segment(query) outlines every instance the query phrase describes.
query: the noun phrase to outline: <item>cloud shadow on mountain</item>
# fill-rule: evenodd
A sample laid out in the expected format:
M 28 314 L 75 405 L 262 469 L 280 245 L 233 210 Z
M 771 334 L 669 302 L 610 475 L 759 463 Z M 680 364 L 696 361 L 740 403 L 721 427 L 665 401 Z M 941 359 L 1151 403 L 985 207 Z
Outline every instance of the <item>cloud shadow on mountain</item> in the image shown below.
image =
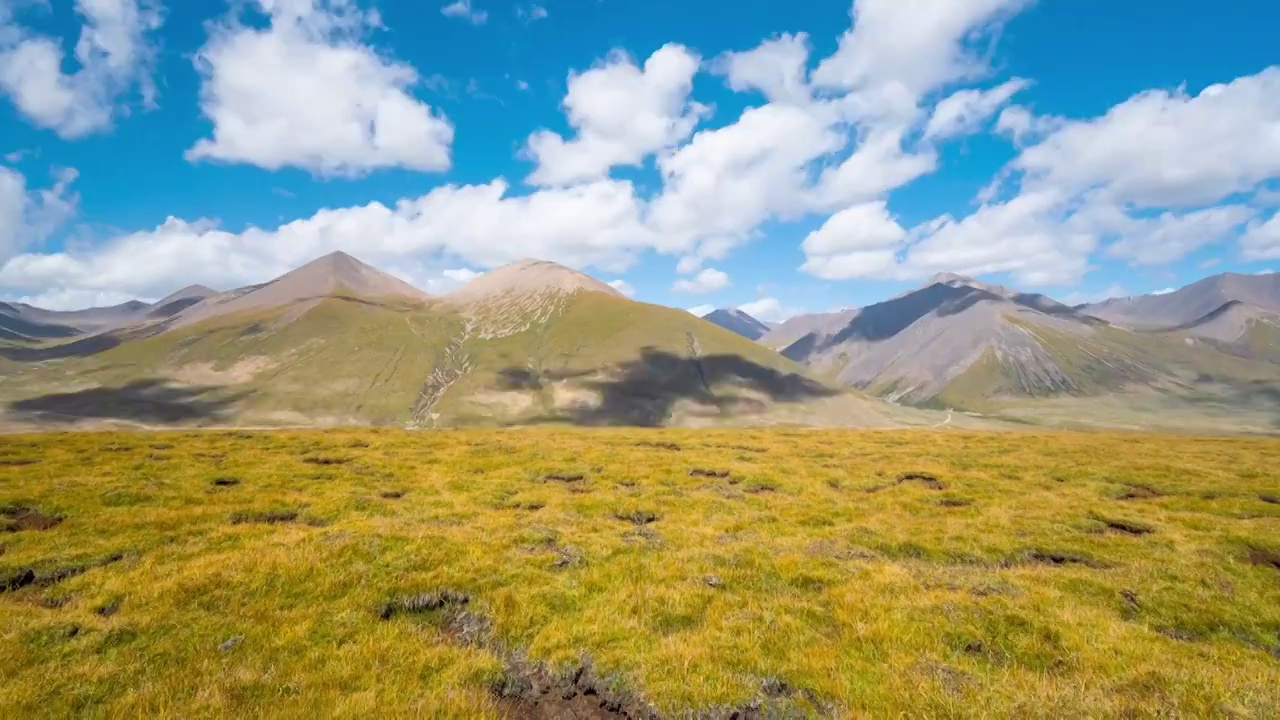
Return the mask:
M 200 424 L 225 420 L 231 413 L 234 405 L 248 394 L 243 392 L 228 394 L 217 386 L 186 386 L 173 384 L 162 379 L 148 378 L 116 387 L 98 387 L 75 392 L 51 394 L 14 401 L 6 405 L 8 419 L 38 423 L 62 423 L 86 420 L 121 420 L 153 424 Z
M 586 426 L 660 426 L 668 419 L 676 403 L 682 400 L 691 400 L 716 411 L 723 416 L 745 415 L 765 409 L 765 401 L 716 393 L 713 388 L 735 387 L 745 392 L 763 395 L 774 403 L 795 403 L 837 395 L 839 391 L 796 373 L 787 373 L 763 366 L 737 355 L 713 355 L 697 358 L 678 355 L 646 346 L 637 359 L 594 371 L 534 373 L 526 367 L 508 368 L 499 374 L 499 383 L 503 390 L 542 391 L 551 383 L 573 379 L 576 385 L 597 395 L 600 402 L 559 410 L 555 416 L 541 418 L 545 422 L 566 422 Z

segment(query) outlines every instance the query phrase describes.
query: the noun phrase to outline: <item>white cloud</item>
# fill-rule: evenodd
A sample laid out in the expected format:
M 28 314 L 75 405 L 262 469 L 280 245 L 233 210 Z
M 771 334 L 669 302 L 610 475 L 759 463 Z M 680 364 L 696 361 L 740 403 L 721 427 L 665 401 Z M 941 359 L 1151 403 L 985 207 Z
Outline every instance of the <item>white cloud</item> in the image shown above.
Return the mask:
M 1128 259 L 1139 265 L 1160 265 L 1178 260 L 1201 247 L 1219 242 L 1232 235 L 1234 231 L 1254 217 L 1254 209 L 1241 205 L 1228 205 L 1179 214 L 1165 212 L 1156 217 L 1136 219 L 1116 211 L 1112 219 L 1113 225 L 1103 225 L 1100 230 L 1119 238 L 1107 247 L 1106 254 L 1112 257 Z
M 274 170 L 290 165 L 322 175 L 359 175 L 379 168 L 400 167 L 426 171 L 448 170 L 454 130 L 448 120 L 408 92 L 420 79 L 414 67 L 387 59 L 359 41 L 362 34 L 379 23 L 376 12 L 363 12 L 350 0 L 256 0 L 259 9 L 270 17 L 270 26 L 264 29 L 231 20 L 211 26 L 209 42 L 197 53 L 196 64 L 202 77 L 201 110 L 213 123 L 213 138 L 199 140 L 187 153 L 188 159 L 248 163 Z
M 170 219 L 156 229 L 120 236 L 90 247 L 72 246 L 60 252 L 19 254 L 0 267 L 0 287 L 14 295 L 64 291 L 111 292 L 140 297 L 161 297 L 180 287 L 196 282 L 217 288 L 229 288 L 265 281 L 326 253 L 341 249 L 431 290 L 431 278 L 464 279 L 465 273 L 444 271 L 464 264 L 487 269 L 531 255 L 581 268 L 591 266 L 616 273 L 631 264 L 638 252 L 653 245 L 653 237 L 640 223 L 640 207 L 630 183 L 607 180 L 566 189 L 546 190 L 524 196 L 509 196 L 506 182 L 497 180 L 484 185 L 440 186 L 421 197 L 406 199 L 390 207 L 379 203 L 320 211 L 312 216 L 269 229 L 250 227 L 238 233 L 221 230 L 214 221 Z
M 800 33 L 795 35 L 785 34 L 764 42 L 750 51 L 725 53 L 715 61 L 713 68 L 717 73 L 724 75 L 730 88 L 736 91 L 759 90 L 770 102 L 808 102 L 812 95 L 807 79 L 807 66 L 809 51 L 807 35 Z
M 526 154 L 539 165 L 527 180 L 532 184 L 561 185 L 604 177 L 613 166 L 638 165 L 649 155 L 668 148 L 686 138 L 706 112 L 706 107 L 687 101 L 699 63 L 699 57 L 681 45 L 669 44 L 653 53 L 641 69 L 624 52 L 614 51 L 606 62 L 580 74 L 570 75 L 563 105 L 570 123 L 577 131 L 577 136 L 569 141 L 549 130 L 537 131 L 527 139 Z
M 964 134 L 976 133 L 986 121 L 1015 95 L 1029 85 L 1029 81 L 1014 78 L 988 90 L 968 89 L 958 91 L 938 103 L 924 131 L 925 139 L 943 140 Z
M 805 213 L 811 203 L 809 185 L 811 163 L 843 147 L 847 139 L 834 128 L 829 110 L 791 105 L 770 104 L 745 110 L 737 122 L 719 129 L 699 131 L 687 144 L 657 161 L 663 177 L 663 191 L 651 204 L 650 225 L 664 238 L 669 252 L 686 252 L 700 244 L 699 255 L 715 258 L 749 237 L 753 230 L 772 216 L 795 217 Z
M 1280 259 L 1280 212 L 1276 212 L 1266 222 L 1252 222 L 1241 239 L 1241 253 L 1244 259 L 1252 261 Z
M 484 274 L 464 267 L 459 269 L 444 269 L 441 274 L 448 279 L 460 283 L 465 283 L 475 279 Z
M 636 291 L 632 285 L 623 279 L 616 279 L 608 283 L 608 285 L 624 295 L 629 297 L 635 295 Z
M 1003 109 L 997 119 L 995 127 L 996 131 L 1009 136 L 1015 144 L 1020 146 L 1027 142 L 1038 141 L 1047 135 L 1061 128 L 1068 121 L 1063 118 L 1052 116 L 1039 116 L 1034 114 L 1027 108 L 1017 105 Z
M 727 274 L 713 268 L 705 268 L 691 278 L 683 278 L 678 280 L 673 284 L 672 291 L 685 294 L 708 294 L 723 289 L 731 283 Z
M 516 11 L 516 15 L 519 20 L 527 24 L 546 18 L 550 15 L 545 8 L 536 4 L 532 4 L 527 7 L 521 6 L 517 6 Z
M 1164 295 L 1169 294 L 1174 292 L 1178 289 L 1173 287 L 1168 287 L 1163 289 L 1154 291 L 1150 294 L 1157 295 Z
M 1076 193 L 1090 191 L 1109 202 L 1147 207 L 1195 206 L 1213 203 L 1232 194 L 1249 191 L 1264 180 L 1280 175 L 1280 65 L 1224 84 L 1212 85 L 1194 96 L 1182 91 L 1153 90 L 1139 93 L 1096 119 L 1065 122 L 1040 143 L 1024 149 L 1011 167 L 1025 173 L 1024 186 L 1061 188 Z
M 775 297 L 764 297 L 753 301 L 739 305 L 738 309 L 759 320 L 768 323 L 779 323 L 804 312 L 803 308 L 793 308 L 784 306 Z
M 458 18 L 477 26 L 482 25 L 488 20 L 488 12 L 484 10 L 473 9 L 472 0 L 456 0 L 453 2 L 441 8 L 441 13 L 447 17 Z
M 146 0 L 76 0 L 75 6 L 84 23 L 73 54 L 80 67 L 73 73 L 62 72 L 66 59 L 63 49 L 55 39 L 34 34 L 15 23 L 13 4 L 0 7 L 0 93 L 8 95 L 20 112 L 35 124 L 53 130 L 64 138 L 76 138 L 107 129 L 116 115 L 128 112 L 120 100 L 136 87 L 144 107 L 154 105 L 155 89 L 151 76 L 155 53 L 151 35 L 163 23 L 157 2 Z
M 39 190 L 28 189 L 25 176 L 16 171 L 0 165 L 0 263 L 29 246 L 41 241 L 73 215 L 79 199 L 69 188 L 77 176 L 74 170 L 62 170 L 51 187 Z
M 699 318 L 703 317 L 717 309 L 716 306 L 709 304 L 704 304 L 685 309 L 687 312 Z
M 523 91 L 528 91 L 530 88 L 529 83 L 521 79 L 517 79 L 516 82 L 516 86 L 518 90 Z
M 852 9 L 853 27 L 841 37 L 836 53 L 822 61 L 813 74 L 813 81 L 821 87 L 853 91 L 865 97 L 860 104 L 866 115 L 901 118 L 914 115 L 919 98 L 951 82 L 979 77 L 987 72 L 987 62 L 972 49 L 975 43 L 996 30 L 1002 21 L 1029 4 L 1029 0 L 857 0 Z
M 890 215 L 883 200 L 847 208 L 833 215 L 818 229 L 808 235 L 801 245 L 807 258 L 801 270 L 824 279 L 845 279 L 878 275 L 895 266 L 897 253 L 907 239 L 907 233 Z

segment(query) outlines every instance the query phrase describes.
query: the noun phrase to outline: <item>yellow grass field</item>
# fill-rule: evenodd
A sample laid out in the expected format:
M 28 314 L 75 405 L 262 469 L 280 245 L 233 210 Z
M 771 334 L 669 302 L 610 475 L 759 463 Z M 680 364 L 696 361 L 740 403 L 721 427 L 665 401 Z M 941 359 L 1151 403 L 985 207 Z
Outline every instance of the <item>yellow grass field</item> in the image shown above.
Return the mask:
M 600 431 L 548 429 L 504 431 L 163 432 L 0 436 L 0 717 L 320 717 L 865 717 L 1280 717 L 1280 440 L 1093 434 L 768 430 Z

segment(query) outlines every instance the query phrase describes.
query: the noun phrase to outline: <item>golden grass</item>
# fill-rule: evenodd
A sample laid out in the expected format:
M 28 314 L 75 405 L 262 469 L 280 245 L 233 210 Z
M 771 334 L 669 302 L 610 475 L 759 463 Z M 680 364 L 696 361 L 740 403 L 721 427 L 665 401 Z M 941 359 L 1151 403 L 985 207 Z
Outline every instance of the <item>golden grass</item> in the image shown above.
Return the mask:
M 30 567 L 42 581 L 0 594 L 0 716 L 499 716 L 508 709 L 489 690 L 505 673 L 498 647 L 564 668 L 589 655 L 598 671 L 671 716 L 747 705 L 771 678 L 794 689 L 778 706 L 795 714 L 1025 717 L 1280 716 L 1280 567 L 1278 441 L 1091 434 L 804 431 L 542 431 L 184 432 L 0 436 L 0 525 L 23 512 L 64 519 L 51 527 L 0 534 L 0 585 Z M 387 601 L 440 589 L 463 591 L 492 627 L 492 642 L 471 646 L 441 632 L 440 612 L 378 616 Z M 907 470 L 935 477 L 943 487 L 922 479 L 896 481 Z M 67 567 L 84 571 L 51 583 Z

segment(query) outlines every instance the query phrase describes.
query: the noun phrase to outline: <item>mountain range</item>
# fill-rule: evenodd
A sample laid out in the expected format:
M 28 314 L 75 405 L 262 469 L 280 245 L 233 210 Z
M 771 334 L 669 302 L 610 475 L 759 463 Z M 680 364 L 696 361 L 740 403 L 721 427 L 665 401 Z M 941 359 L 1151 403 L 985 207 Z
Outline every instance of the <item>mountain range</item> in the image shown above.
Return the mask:
M 928 425 L 941 421 L 936 412 L 896 407 L 807 373 L 802 367 L 767 348 L 679 310 L 633 301 L 593 278 L 553 263 L 529 259 L 490 271 L 452 293 L 432 297 L 341 252 L 318 259 L 269 282 L 223 292 L 193 286 L 160 301 L 73 312 L 50 312 L 15 303 L 2 306 L 5 334 L 0 343 L 0 425 L 388 425 L 420 428 L 547 423 L 602 425 L 812 424 L 867 426 Z
M 1280 425 L 1280 275 L 1218 275 L 1170 293 L 1070 306 L 1040 295 L 950 274 L 937 275 L 921 287 L 867 307 L 795 317 L 774 326 L 738 310 L 720 309 L 700 319 L 680 310 L 633 301 L 599 280 L 554 263 L 528 259 L 490 271 L 447 295 L 431 296 L 344 253 L 333 253 L 260 285 L 220 292 L 201 286 L 187 287 L 159 301 L 69 312 L 48 311 L 17 303 L 0 303 L 0 424 L 283 425 L 373 424 L 418 427 L 533 424 L 632 425 L 785 424 L 846 426 L 961 425 L 1025 422 L 1063 426 L 1164 427 L 1271 431 Z

